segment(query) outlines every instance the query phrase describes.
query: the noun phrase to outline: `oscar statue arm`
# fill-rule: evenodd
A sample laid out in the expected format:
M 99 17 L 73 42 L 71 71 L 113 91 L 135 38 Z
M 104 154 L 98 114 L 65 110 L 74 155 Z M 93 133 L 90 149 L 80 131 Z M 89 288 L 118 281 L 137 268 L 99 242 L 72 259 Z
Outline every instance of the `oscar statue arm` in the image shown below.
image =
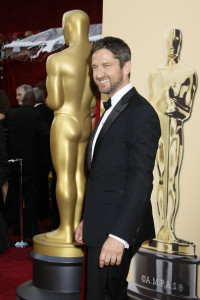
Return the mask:
M 56 111 L 61 107 L 62 107 L 64 99 L 64 93 L 63 89 L 62 78 L 60 74 L 60 69 L 55 58 L 55 54 L 48 57 L 46 65 L 47 72 L 47 76 L 46 83 L 48 94 L 46 101 L 48 107 L 54 111 Z
M 197 75 L 194 71 L 194 73 L 187 77 L 183 83 L 181 84 L 175 82 L 174 84 L 170 86 L 169 92 L 169 96 L 173 101 L 177 108 L 176 114 L 182 119 L 187 119 L 190 115 L 195 94 L 197 87 Z
M 146 87 L 147 91 L 147 98 L 152 105 L 153 105 L 157 112 L 168 115 L 174 113 L 176 110 L 176 106 L 173 101 L 170 97 L 169 93 L 170 89 L 171 86 L 167 84 L 168 85 L 165 84 L 162 76 L 160 72 L 160 71 L 155 69 L 148 74 Z

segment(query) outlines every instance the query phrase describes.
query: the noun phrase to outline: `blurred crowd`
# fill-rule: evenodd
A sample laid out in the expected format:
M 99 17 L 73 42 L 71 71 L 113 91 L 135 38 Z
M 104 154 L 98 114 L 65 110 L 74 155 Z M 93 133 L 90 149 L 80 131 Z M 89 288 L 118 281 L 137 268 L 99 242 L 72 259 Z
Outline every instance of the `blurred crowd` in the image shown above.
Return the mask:
M 51 225 L 48 229 L 56 229 L 59 225 L 59 215 L 55 195 L 56 175 L 52 165 L 50 150 L 50 129 L 53 118 L 53 111 L 45 104 L 46 90 L 45 82 L 40 82 L 34 87 L 24 84 L 16 88 L 17 107 L 11 107 L 6 91 L 0 90 L 0 124 L 1 134 L 5 142 L 5 146 L 0 140 L 0 186 L 1 190 L 0 209 L 7 227 L 11 229 L 13 235 L 19 236 L 21 228 L 20 225 L 20 217 L 23 221 L 23 238 L 31 239 L 34 235 L 39 233 L 38 226 L 40 221 L 47 218 L 51 218 Z M 23 216 L 20 215 L 20 191 L 22 188 L 22 208 Z
M 6 56 L 4 48 L 5 43 L 6 44 L 10 44 L 11 42 L 21 40 L 28 37 L 32 36 L 34 34 L 33 32 L 28 30 L 29 31 L 23 32 L 25 33 L 15 32 L 11 34 L 4 35 L 0 33 L 0 62 L 7 58 L 11 58 L 13 57 L 8 57 L 8 55 Z

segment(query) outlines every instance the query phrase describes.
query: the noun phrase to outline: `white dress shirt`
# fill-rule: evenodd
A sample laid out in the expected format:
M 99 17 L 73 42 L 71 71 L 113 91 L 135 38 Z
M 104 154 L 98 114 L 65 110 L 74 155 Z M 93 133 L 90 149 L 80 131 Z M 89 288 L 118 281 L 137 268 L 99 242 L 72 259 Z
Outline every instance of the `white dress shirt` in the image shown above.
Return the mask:
M 130 83 L 121 89 L 115 94 L 113 96 L 111 99 L 111 106 L 110 108 L 106 110 L 102 118 L 95 135 L 93 140 L 92 149 L 92 158 L 93 156 L 94 150 L 97 139 L 100 132 L 106 120 L 112 111 L 113 109 L 116 105 L 121 99 L 133 86 Z M 125 248 L 129 248 L 129 244 L 127 242 L 120 238 L 114 235 L 110 234 L 109 235 L 109 236 L 114 238 L 118 240 L 119 241 L 124 244 Z

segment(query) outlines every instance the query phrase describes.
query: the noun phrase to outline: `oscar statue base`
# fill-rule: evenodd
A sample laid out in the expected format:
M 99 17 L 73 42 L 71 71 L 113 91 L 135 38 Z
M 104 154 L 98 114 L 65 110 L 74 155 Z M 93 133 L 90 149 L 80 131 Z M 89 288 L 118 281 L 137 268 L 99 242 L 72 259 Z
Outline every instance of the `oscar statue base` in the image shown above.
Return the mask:
M 33 237 L 33 250 L 37 253 L 43 255 L 53 256 L 60 257 L 80 257 L 84 256 L 84 254 L 83 245 L 80 244 L 74 241 L 74 242 L 69 244 L 58 240 L 51 241 L 46 239 L 46 235 L 47 234 L 43 233 Z
M 82 271 L 83 257 L 59 257 L 43 255 L 37 253 L 33 250 L 30 255 L 33 259 L 33 280 L 24 283 L 17 287 L 16 292 L 19 300 L 73 300 L 79 300 L 80 298 L 81 281 L 82 277 Z
M 152 250 L 144 249 L 141 247 L 138 252 L 134 257 L 133 262 L 133 281 L 128 284 L 128 292 L 132 300 L 148 300 L 152 299 L 167 300 L 181 300 L 185 299 L 190 300 L 199 299 L 196 295 L 197 285 L 197 266 L 200 260 L 197 256 L 184 256 L 157 252 Z

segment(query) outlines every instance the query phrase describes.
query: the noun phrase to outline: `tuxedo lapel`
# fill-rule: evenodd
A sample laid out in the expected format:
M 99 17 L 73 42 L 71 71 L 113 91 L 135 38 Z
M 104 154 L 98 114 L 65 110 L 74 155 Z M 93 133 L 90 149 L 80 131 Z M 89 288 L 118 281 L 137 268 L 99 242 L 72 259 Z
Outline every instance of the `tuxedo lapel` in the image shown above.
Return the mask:
M 98 121 L 92 133 L 88 142 L 87 151 L 87 162 L 88 168 L 90 171 L 92 160 L 92 146 L 95 135 L 100 123 L 102 118 L 104 114 L 104 112 Z
M 121 105 L 121 99 L 118 104 L 114 107 L 112 111 L 105 122 L 100 132 L 95 145 L 94 153 L 95 155 L 96 148 L 97 150 L 99 144 L 107 132 L 114 121 L 127 106 L 128 104 L 128 102 L 123 105 Z
M 116 119 L 123 111 L 128 105 L 129 103 L 130 98 L 134 95 L 136 91 L 135 88 L 133 88 L 126 94 L 125 94 L 113 109 L 112 111 L 106 120 L 99 134 L 96 142 L 94 151 L 93 156 L 93 161 L 95 158 L 95 156 L 98 151 L 99 146 L 101 142 L 101 141 L 109 129 L 110 127 Z M 90 157 L 90 162 L 91 160 L 91 155 Z M 91 164 L 90 165 L 91 167 Z

